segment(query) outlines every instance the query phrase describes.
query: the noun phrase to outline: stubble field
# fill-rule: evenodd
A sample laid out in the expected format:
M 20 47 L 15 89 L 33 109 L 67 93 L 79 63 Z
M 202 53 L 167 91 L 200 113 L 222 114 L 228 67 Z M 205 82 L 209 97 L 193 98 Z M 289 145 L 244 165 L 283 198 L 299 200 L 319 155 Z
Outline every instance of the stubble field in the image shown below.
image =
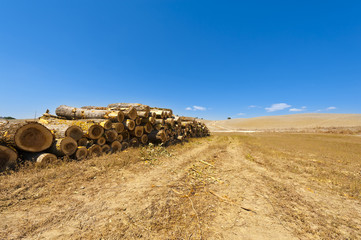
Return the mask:
M 352 239 L 361 239 L 361 138 L 357 136 L 334 134 L 280 133 L 219 133 L 207 138 L 195 139 L 183 144 L 166 148 L 155 146 L 133 149 L 113 155 L 108 155 L 79 162 L 59 162 L 45 166 L 31 164 L 11 173 L 5 173 L 0 176 L 0 239 L 138 239 Z

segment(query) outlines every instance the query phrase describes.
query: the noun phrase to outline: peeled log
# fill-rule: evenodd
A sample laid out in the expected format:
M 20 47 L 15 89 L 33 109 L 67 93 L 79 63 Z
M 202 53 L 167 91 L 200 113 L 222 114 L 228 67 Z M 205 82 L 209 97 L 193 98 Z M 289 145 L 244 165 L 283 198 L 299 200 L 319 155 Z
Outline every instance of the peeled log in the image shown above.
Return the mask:
M 118 141 L 114 141 L 111 145 L 111 149 L 112 153 L 114 153 L 122 150 L 122 144 Z
M 58 116 L 64 117 L 68 119 L 108 119 L 114 122 L 120 122 L 123 120 L 124 116 L 123 112 L 119 111 L 107 110 L 89 109 L 81 108 L 76 108 L 64 105 L 60 105 L 55 111 Z
M 51 131 L 43 125 L 36 122 L 25 122 L 11 121 L 6 124 L 2 124 L 0 128 L 0 144 L 14 146 L 22 150 L 30 152 L 39 152 L 44 150 L 50 147 L 53 143 L 54 137 Z
M 62 139 L 56 139 L 54 143 L 49 150 L 51 152 L 58 156 L 65 156 L 63 155 L 69 156 L 75 153 L 77 149 L 78 146 L 76 141 L 73 139 L 69 137 L 66 137 Z
M 0 145 L 0 171 L 12 166 L 15 165 L 18 157 L 16 150 L 8 146 L 6 146 Z
M 49 163 L 53 162 L 57 160 L 57 156 L 51 153 L 44 153 L 42 152 L 38 153 L 28 153 L 24 154 L 26 160 L 34 161 L 38 163 Z
M 87 148 L 83 146 L 79 146 L 76 151 L 74 155 L 75 159 L 80 160 L 82 160 L 86 158 L 88 154 L 88 150 Z
M 137 115 L 140 117 L 144 118 L 148 118 L 149 116 L 149 112 L 143 111 L 137 111 Z
M 116 140 L 117 140 L 118 134 L 115 130 L 106 130 L 104 134 L 107 142 L 111 142 L 110 143 Z

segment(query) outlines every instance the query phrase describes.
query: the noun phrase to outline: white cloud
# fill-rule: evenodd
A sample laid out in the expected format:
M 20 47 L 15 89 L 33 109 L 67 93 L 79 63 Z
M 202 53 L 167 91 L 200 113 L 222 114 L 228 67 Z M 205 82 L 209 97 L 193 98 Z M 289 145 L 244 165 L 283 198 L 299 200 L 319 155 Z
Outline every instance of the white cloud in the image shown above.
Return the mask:
M 247 115 L 244 113 L 239 113 L 236 115 L 241 116 Z
M 305 106 L 300 107 L 302 108 L 292 108 L 288 110 L 291 112 L 301 112 L 306 110 L 308 108 Z
M 200 106 L 195 106 L 191 107 L 187 107 L 186 110 L 191 111 L 204 111 L 208 110 L 204 107 Z
M 206 109 L 205 107 L 197 106 L 193 106 L 194 111 L 198 110 L 203 111 L 207 110 Z
M 287 108 L 291 107 L 292 106 L 285 103 L 276 103 L 278 104 L 273 104 L 269 107 L 264 109 L 268 112 L 272 112 L 286 109 Z
M 333 106 L 330 107 L 329 107 L 325 110 L 335 110 L 337 108 Z

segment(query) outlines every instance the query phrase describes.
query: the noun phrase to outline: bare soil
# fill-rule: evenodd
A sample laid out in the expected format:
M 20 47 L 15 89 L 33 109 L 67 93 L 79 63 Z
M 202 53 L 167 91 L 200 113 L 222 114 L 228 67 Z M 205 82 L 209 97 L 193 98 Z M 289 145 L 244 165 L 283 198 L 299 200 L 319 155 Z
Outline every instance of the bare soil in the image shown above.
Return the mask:
M 124 152 L 78 162 L 59 162 L 49 165 L 34 165 L 24 166 L 17 171 L 0 175 L 0 239 L 192 239 L 361 239 L 361 138 L 354 136 L 323 134 L 290 134 L 278 133 L 232 134 L 227 133 L 200 139 L 194 139 L 187 143 L 166 148 L 154 146 L 141 149 L 130 149 Z

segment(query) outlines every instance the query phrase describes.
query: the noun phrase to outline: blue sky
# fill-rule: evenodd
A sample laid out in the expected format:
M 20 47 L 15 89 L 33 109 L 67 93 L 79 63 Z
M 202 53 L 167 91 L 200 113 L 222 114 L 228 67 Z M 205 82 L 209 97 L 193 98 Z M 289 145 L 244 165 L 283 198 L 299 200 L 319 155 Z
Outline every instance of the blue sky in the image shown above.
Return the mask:
M 58 105 L 64 104 L 78 107 L 86 105 L 102 106 L 115 102 L 138 102 L 150 105 L 171 108 L 178 114 L 213 119 L 319 112 L 336 113 L 361 113 L 361 1 L 197 1 L 193 0 L 111 1 L 70 0 L 54 1 L 0 0 L 0 83 L 1 89 L 0 116 L 13 116 L 19 118 L 29 118 L 41 115 L 47 108 L 53 112 Z

